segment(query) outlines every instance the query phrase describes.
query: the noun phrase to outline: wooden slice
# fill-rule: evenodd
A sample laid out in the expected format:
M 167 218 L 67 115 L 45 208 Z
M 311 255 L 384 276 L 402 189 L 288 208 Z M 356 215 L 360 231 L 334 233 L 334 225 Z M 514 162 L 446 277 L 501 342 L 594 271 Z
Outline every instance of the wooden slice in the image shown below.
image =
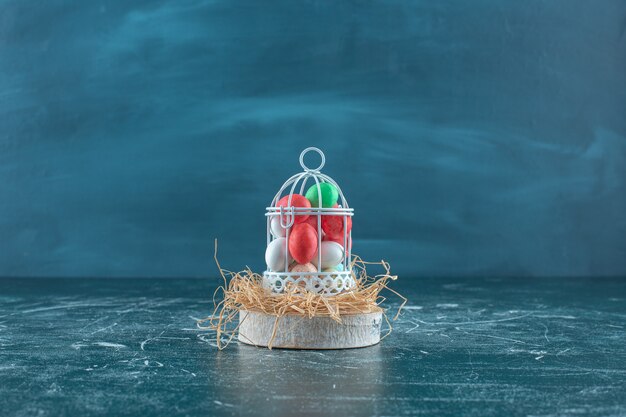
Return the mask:
M 343 349 L 370 346 L 379 343 L 382 318 L 382 312 L 342 315 L 342 323 L 338 323 L 328 317 L 316 317 L 310 318 L 299 315 L 287 315 L 279 319 L 275 337 L 272 343 L 272 348 L 303 349 Z M 247 344 L 267 347 L 272 337 L 277 317 L 259 312 L 242 311 L 238 314 L 240 321 L 238 340 Z

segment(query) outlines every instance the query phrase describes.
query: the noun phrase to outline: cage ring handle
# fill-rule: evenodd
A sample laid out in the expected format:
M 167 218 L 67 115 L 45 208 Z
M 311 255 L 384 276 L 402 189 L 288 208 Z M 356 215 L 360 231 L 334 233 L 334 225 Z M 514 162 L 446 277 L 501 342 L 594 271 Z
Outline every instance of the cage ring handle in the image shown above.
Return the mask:
M 325 156 L 323 152 L 318 148 L 314 147 L 308 147 L 301 152 L 299 160 L 300 164 L 305 171 L 310 172 L 315 172 L 319 171 L 324 167 L 325 163 Z M 317 152 L 320 156 L 321 157 L 321 161 L 320 165 L 316 168 L 314 169 L 307 167 L 307 166 L 304 162 L 304 156 L 311 151 Z

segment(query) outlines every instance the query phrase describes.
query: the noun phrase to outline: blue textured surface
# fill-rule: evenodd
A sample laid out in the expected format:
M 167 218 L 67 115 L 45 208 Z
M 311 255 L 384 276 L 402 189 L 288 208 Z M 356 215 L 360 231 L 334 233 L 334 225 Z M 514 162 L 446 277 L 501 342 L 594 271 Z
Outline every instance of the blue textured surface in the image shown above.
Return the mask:
M 197 329 L 195 319 L 211 313 L 215 282 L 207 279 L 149 280 L 93 279 L 0 279 L 0 413 L 4 416 L 250 416 L 259 417 L 308 416 L 351 416 L 577 417 L 626 416 L 626 280 L 619 278 L 557 278 L 552 279 L 412 277 L 393 283 L 410 301 L 393 326 L 393 332 L 377 346 L 350 350 L 306 351 L 257 348 L 234 342 L 221 352 L 216 347 L 216 332 Z M 391 317 L 397 311 L 400 299 L 389 293 L 385 305 Z
M 223 266 L 262 268 L 265 238 L 263 210 L 282 181 L 297 170 L 300 149 L 314 144 L 327 152 L 327 172 L 339 181 L 356 211 L 355 251 L 368 259 L 388 259 L 399 273 L 418 275 L 622 275 L 626 273 L 626 4 L 622 1 L 453 1 L 307 2 L 279 1 L 141 2 L 109 1 L 39 2 L 21 0 L 0 2 L 0 276 L 202 276 L 215 274 L 211 259 L 214 237 L 220 238 Z

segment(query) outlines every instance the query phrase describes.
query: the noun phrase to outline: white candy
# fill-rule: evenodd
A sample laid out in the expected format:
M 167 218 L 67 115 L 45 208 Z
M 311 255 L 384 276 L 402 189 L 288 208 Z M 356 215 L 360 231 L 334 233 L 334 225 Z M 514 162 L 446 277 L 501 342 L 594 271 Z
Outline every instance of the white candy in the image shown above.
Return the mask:
M 281 226 L 280 221 L 280 217 L 276 216 L 271 219 L 270 225 L 270 229 L 273 236 L 277 238 L 286 236 L 286 229 Z
M 321 244 L 321 268 L 318 269 L 325 269 L 336 266 L 338 264 L 343 260 L 344 255 L 344 251 L 343 247 L 339 244 L 335 242 L 331 241 L 322 241 Z M 318 254 L 317 252 L 311 261 L 316 267 L 318 262 Z
M 282 237 L 275 239 L 267 246 L 265 254 L 265 260 L 267 265 L 272 271 L 279 272 L 284 272 L 285 270 L 286 239 L 287 238 Z M 292 257 L 288 254 L 288 264 L 292 262 Z

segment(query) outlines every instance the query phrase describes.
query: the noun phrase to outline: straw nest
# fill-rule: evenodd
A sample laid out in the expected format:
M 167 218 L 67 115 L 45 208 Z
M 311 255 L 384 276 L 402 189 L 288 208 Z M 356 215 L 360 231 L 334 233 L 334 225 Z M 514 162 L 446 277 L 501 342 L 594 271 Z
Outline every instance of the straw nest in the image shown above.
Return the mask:
M 226 347 L 236 335 L 238 328 L 237 317 L 240 310 L 260 312 L 276 317 L 273 334 L 275 335 L 282 316 L 293 314 L 308 317 L 330 317 L 338 323 L 342 323 L 342 316 L 363 313 L 382 312 L 388 326 L 387 332 L 383 338 L 389 335 L 392 330 L 391 322 L 380 305 L 387 299 L 380 293 L 386 289 L 403 300 L 392 320 L 397 319 L 407 299 L 387 285 L 398 278 L 390 273 L 390 264 L 384 261 L 376 262 L 366 262 L 354 255 L 352 261 L 352 272 L 357 284 L 354 289 L 328 297 L 307 290 L 295 285 L 287 286 L 284 292 L 279 294 L 273 293 L 263 286 L 263 277 L 248 268 L 237 273 L 221 268 L 217 256 L 217 239 L 214 258 L 223 280 L 223 285 L 216 290 L 213 297 L 214 311 L 211 316 L 198 321 L 197 326 L 203 330 L 212 330 L 217 332 L 217 345 L 220 350 Z M 367 270 L 378 266 L 383 273 L 369 276 Z M 268 347 L 271 349 L 272 338 Z

